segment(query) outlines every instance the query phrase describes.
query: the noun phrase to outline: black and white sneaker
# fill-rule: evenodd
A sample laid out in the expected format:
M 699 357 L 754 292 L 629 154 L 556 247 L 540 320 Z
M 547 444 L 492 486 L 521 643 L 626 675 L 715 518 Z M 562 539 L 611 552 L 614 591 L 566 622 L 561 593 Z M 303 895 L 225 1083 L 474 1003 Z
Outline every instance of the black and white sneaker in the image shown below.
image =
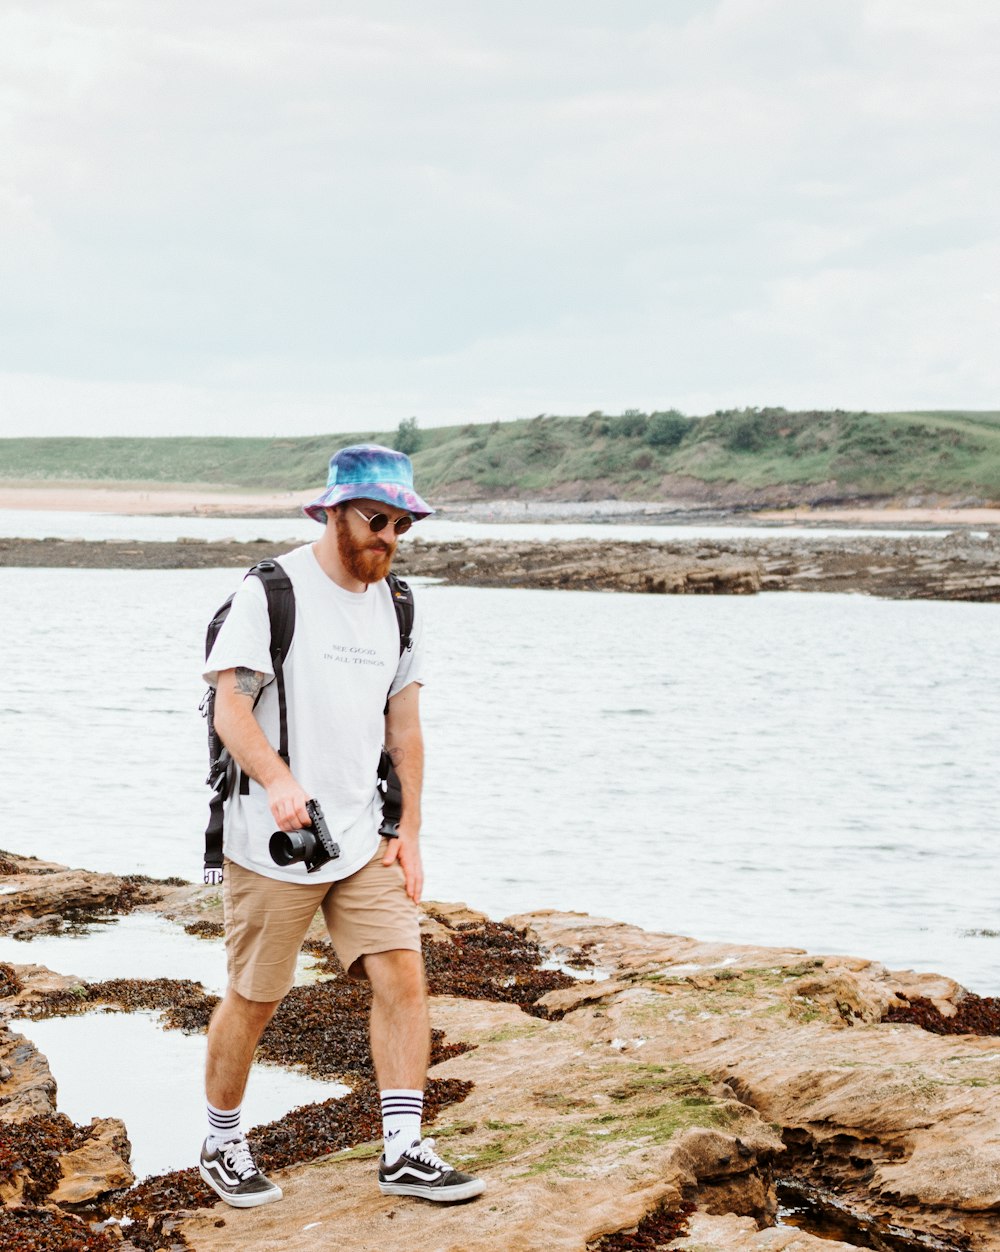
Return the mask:
M 280 1188 L 256 1168 L 246 1137 L 242 1136 L 210 1152 L 207 1139 L 201 1150 L 199 1169 L 201 1177 L 226 1203 L 238 1208 L 249 1208 L 280 1200 L 283 1194 Z
M 387 1166 L 383 1154 L 379 1166 L 379 1186 L 382 1194 L 412 1196 L 445 1203 L 467 1200 L 479 1195 L 485 1190 L 485 1183 L 481 1180 L 453 1169 L 434 1152 L 434 1139 L 427 1138 L 413 1144 L 393 1165 Z

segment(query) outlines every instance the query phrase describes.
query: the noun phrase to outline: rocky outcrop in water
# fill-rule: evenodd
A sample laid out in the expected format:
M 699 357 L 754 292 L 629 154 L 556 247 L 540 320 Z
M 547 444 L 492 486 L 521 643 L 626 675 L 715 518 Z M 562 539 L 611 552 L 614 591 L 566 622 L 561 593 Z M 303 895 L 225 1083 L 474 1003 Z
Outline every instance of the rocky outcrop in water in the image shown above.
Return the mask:
M 1000 600 L 1000 541 L 995 535 L 982 539 L 965 532 L 944 536 L 883 537 L 851 536 L 834 539 L 783 539 L 773 530 L 755 538 L 634 543 L 601 541 L 497 542 L 466 540 L 449 543 L 423 543 L 417 539 L 399 553 L 399 571 L 465 585 L 607 590 L 673 594 L 744 594 L 756 591 L 850 591 L 902 599 Z
M 750 594 L 760 591 L 849 591 L 903 599 L 1000 601 L 1000 534 L 959 531 L 947 536 L 808 538 L 784 539 L 778 532 L 762 530 L 760 538 L 626 542 L 590 540 L 536 542 L 477 540 L 429 542 L 416 538 L 400 547 L 395 567 L 399 573 L 439 579 L 453 584 L 489 587 L 526 587 L 664 594 Z M 0 539 L 0 565 L 102 568 L 177 568 L 246 567 L 295 544 L 219 542 L 138 543 Z
M 0 876 L 4 889 L 0 896 L 0 933 L 6 933 L 17 939 L 28 939 L 40 934 L 53 934 L 133 911 L 138 906 L 159 901 L 182 880 L 159 881 L 140 875 L 121 876 L 65 867 L 36 859 L 0 851 Z
M 55 1111 L 56 1083 L 45 1058 L 41 1055 L 30 1040 L 4 1026 L 0 1026 L 0 1119 L 6 1122 L 20 1122 L 36 1115 Z
M 754 557 L 735 557 L 721 548 L 712 552 L 683 550 L 679 545 L 595 542 L 591 541 L 508 542 L 468 540 L 451 543 L 423 543 L 415 541 L 400 553 L 397 563 L 400 573 L 436 578 L 461 585 L 527 587 L 572 590 L 604 590 L 658 594 L 753 594 L 761 589 L 761 571 Z

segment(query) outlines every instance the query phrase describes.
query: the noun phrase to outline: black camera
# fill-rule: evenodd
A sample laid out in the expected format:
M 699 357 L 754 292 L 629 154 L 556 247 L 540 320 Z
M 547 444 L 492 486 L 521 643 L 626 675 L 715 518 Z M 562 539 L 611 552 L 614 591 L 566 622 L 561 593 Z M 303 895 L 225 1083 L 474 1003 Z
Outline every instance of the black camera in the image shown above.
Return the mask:
M 304 860 L 308 872 L 314 872 L 331 860 L 339 858 L 341 854 L 339 845 L 333 840 L 318 801 L 311 799 L 305 804 L 311 823 L 305 828 L 289 832 L 278 830 L 272 834 L 269 844 L 269 851 L 273 862 L 284 867 Z

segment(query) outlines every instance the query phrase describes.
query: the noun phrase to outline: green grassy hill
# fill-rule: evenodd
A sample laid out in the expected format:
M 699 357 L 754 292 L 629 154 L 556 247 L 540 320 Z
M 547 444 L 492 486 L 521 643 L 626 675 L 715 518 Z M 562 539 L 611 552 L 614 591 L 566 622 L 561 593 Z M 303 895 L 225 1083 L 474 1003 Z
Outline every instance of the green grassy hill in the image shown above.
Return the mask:
M 748 489 L 829 485 L 828 497 L 891 497 L 920 492 L 1000 501 L 1000 412 L 798 412 L 767 408 L 722 411 L 692 419 L 673 411 L 647 414 L 632 410 L 618 416 L 559 417 L 554 416 L 403 432 L 370 431 L 283 439 L 235 438 L 29 438 L 0 440 L 0 481 L 56 480 L 210 484 L 246 488 L 308 489 L 322 483 L 328 453 L 337 446 L 363 438 L 405 447 L 410 437 L 419 445 L 412 453 L 421 489 L 441 497 L 531 496 L 542 493 L 570 497 L 600 493 L 647 500 L 678 493 L 678 477 L 708 484 L 736 483 Z

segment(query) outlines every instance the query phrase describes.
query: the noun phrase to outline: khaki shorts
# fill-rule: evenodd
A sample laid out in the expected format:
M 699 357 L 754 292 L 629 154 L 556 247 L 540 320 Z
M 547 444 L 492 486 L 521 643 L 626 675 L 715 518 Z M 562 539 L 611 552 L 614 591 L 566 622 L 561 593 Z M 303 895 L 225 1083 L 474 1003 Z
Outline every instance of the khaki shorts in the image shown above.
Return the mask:
M 353 875 L 333 883 L 291 883 L 262 876 L 226 859 L 223 892 L 229 986 L 248 1001 L 269 1002 L 280 1000 L 294 984 L 295 968 L 302 942 L 318 908 L 322 909 L 332 946 L 343 966 L 354 977 L 364 979 L 362 956 L 397 949 L 421 951 L 418 910 L 405 892 L 404 874 L 397 861 L 387 867 L 380 864 L 386 848 L 384 839 L 372 859 Z

